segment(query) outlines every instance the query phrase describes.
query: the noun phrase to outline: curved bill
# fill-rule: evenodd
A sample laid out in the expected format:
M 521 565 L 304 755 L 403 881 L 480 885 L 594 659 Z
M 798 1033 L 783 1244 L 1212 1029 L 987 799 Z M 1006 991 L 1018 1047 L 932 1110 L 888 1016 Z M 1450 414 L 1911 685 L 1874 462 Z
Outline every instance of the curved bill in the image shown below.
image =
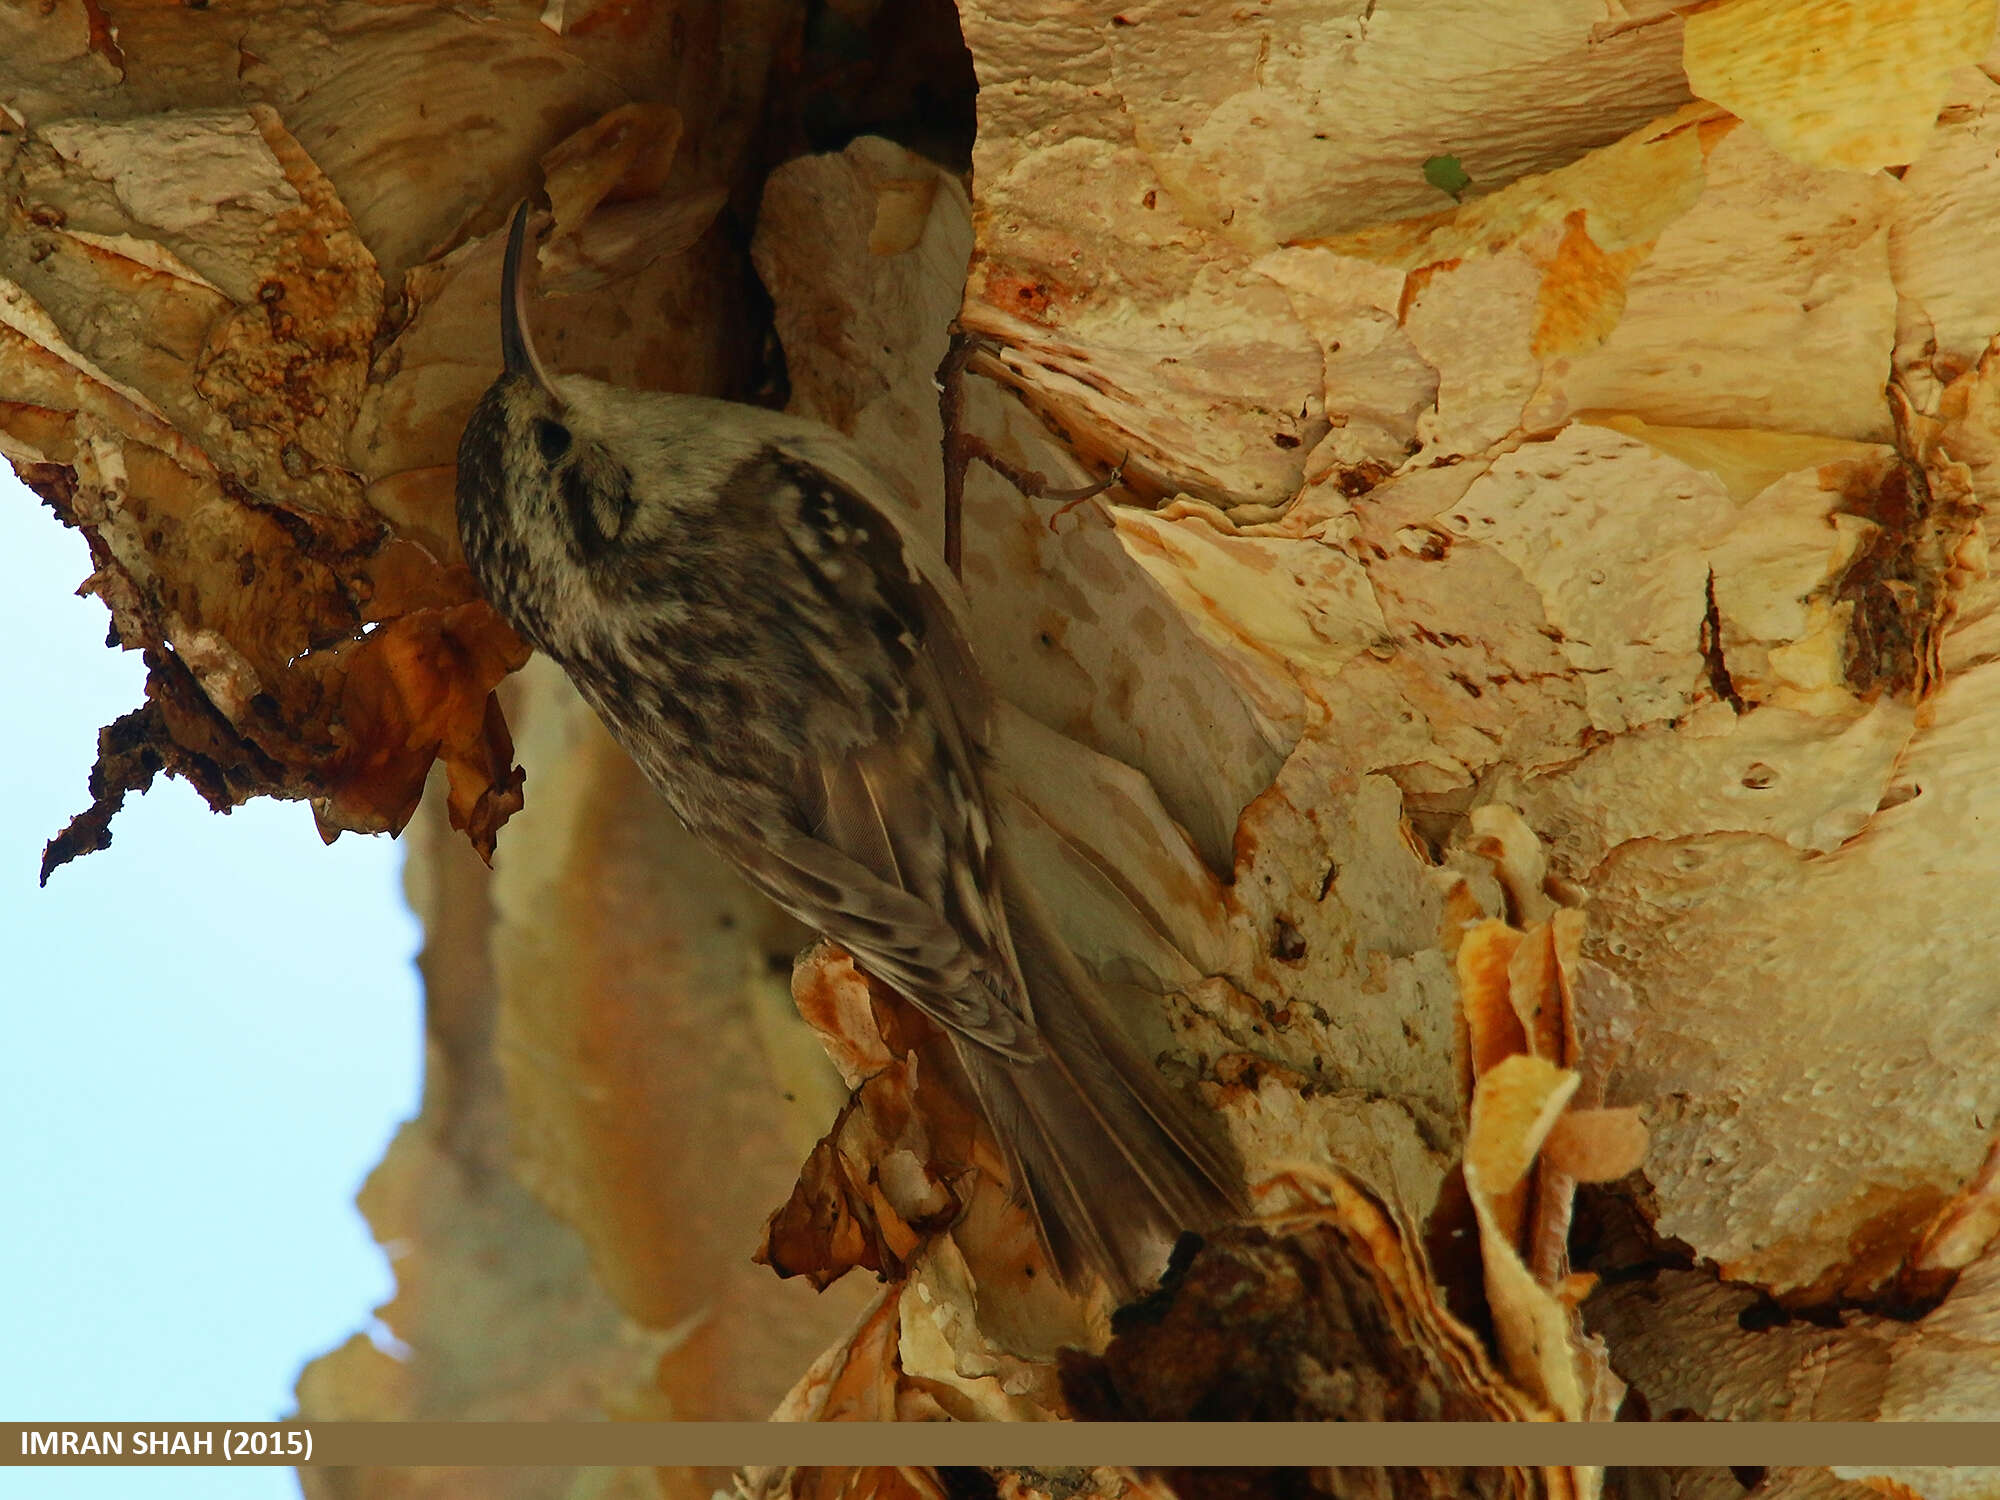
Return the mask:
M 526 290 L 521 273 L 527 223 L 530 211 L 529 203 L 524 200 L 513 218 L 504 255 L 500 301 L 502 350 L 506 373 L 530 377 L 546 391 L 551 390 L 551 382 L 531 343 L 526 316 Z

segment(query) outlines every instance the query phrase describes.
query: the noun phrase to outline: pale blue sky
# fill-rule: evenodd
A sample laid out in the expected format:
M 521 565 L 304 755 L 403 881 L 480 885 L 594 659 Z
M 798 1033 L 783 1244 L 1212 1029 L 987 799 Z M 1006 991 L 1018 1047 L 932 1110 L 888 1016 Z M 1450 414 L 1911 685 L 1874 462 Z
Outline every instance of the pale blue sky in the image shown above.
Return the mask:
M 118 815 L 112 847 L 66 866 L 36 889 L 42 844 L 84 805 L 97 728 L 142 701 L 139 657 L 105 649 L 106 607 L 70 596 L 89 570 L 87 548 L 0 465 L 0 848 L 0 1201 L 7 1208 L 0 1261 L 0 1420 L 272 1419 L 290 1412 L 300 1364 L 366 1325 L 392 1279 L 351 1200 L 397 1124 L 415 1111 L 422 1046 L 415 955 L 421 937 L 400 895 L 401 852 L 390 839 L 347 837 L 323 847 L 304 804 L 259 802 L 216 817 L 184 783 L 164 780 Z M 298 1491 L 288 1468 L 11 1470 L 8 1496 L 291 1497 Z

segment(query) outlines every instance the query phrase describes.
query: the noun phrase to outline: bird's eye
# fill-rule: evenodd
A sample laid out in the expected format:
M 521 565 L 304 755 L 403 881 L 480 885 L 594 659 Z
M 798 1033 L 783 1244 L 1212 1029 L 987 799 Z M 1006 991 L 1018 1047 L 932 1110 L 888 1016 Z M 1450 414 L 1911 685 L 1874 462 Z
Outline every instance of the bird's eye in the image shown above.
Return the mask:
M 545 461 L 551 463 L 559 461 L 569 450 L 572 440 L 570 430 L 560 423 L 546 419 L 537 419 L 534 425 L 535 440 Z

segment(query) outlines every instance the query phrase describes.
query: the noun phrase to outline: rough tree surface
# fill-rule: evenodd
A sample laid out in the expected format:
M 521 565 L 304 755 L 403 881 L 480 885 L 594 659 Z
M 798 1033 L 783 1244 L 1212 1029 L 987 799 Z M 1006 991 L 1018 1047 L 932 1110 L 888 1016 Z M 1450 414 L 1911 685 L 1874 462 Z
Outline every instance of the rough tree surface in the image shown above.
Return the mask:
M 147 653 L 147 701 L 105 731 L 88 801 L 47 865 L 105 845 L 119 799 L 169 771 L 224 808 L 257 794 L 307 799 L 326 834 L 410 828 L 409 894 L 427 928 L 427 1096 L 362 1195 L 378 1237 L 397 1247 L 396 1358 L 360 1336 L 306 1368 L 298 1398 L 309 1417 L 1592 1419 L 2000 1419 L 2000 922 L 2000 607 L 1983 521 L 2000 494 L 2000 65 L 1993 1 L 1260 0 L 1254 4 L 738 0 L 165 6 L 129 0 L 49 0 L 0 12 L 0 452 L 88 545 L 116 644 Z M 1183 1247 L 1157 1296 L 1128 1310 L 1054 1286 L 922 1019 L 762 903 L 677 829 L 566 685 L 473 595 L 450 514 L 460 424 L 497 367 L 498 228 L 521 195 L 552 204 L 535 321 L 551 364 L 635 385 L 785 401 L 862 441 L 921 524 L 943 536 L 947 437 L 934 380 L 954 317 L 980 341 L 943 400 L 959 438 L 1066 487 L 1125 466 L 1106 496 L 1057 512 L 979 462 L 963 477 L 964 573 L 985 666 L 1011 703 L 994 754 L 1039 879 L 1172 1082 L 1221 1121 L 1245 1167 L 1258 1220 Z M 1435 1471 L 999 1472 L 1004 1495 L 1951 1496 L 2000 1495 L 1990 1471 Z M 323 1495 L 707 1494 L 723 1475 L 310 1472 Z M 744 1493 L 804 1499 L 958 1493 L 917 1470 L 744 1473 Z

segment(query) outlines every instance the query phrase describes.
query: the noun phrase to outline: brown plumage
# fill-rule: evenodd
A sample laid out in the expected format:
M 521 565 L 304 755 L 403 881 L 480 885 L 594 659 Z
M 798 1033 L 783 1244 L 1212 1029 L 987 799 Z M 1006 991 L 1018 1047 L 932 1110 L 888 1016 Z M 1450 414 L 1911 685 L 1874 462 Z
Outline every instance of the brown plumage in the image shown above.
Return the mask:
M 513 223 L 502 282 L 504 371 L 470 418 L 459 449 L 458 519 L 466 556 L 489 599 L 529 641 L 559 663 L 688 828 L 732 860 L 774 902 L 848 949 L 862 967 L 945 1027 L 1059 1271 L 1070 1283 L 1090 1268 L 1127 1293 L 1144 1282 L 1176 1231 L 1207 1226 L 1237 1210 L 1236 1174 L 1108 1018 L 1099 989 L 1058 935 L 992 811 L 983 765 L 994 700 L 968 646 L 962 596 L 940 560 L 875 498 L 889 489 L 845 438 L 813 422 L 708 399 L 624 390 L 582 377 L 550 378 L 534 356 L 521 312 L 525 207 Z

